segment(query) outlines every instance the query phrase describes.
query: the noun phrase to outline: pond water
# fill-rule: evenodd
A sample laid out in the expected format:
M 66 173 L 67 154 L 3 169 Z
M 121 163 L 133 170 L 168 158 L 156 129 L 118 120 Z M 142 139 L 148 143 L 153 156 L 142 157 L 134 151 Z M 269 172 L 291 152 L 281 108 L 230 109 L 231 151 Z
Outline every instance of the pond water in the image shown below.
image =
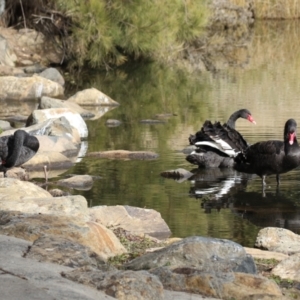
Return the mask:
M 262 194 L 261 179 L 257 176 L 249 176 L 227 169 L 198 170 L 186 161 L 182 150 L 187 147 L 189 135 L 196 132 L 207 119 L 225 122 L 231 113 L 241 108 L 249 108 L 258 125 L 254 125 L 242 119 L 237 121 L 237 128 L 249 143 L 270 139 L 282 139 L 284 122 L 290 118 L 295 118 L 300 125 L 300 107 L 299 103 L 300 87 L 300 42 L 299 38 L 300 24 L 295 22 L 265 23 L 256 25 L 246 42 L 233 52 L 235 63 L 224 64 L 215 72 L 190 73 L 160 67 L 154 64 L 139 64 L 107 73 L 88 72 L 81 74 L 80 89 L 94 87 L 99 89 L 122 105 L 105 113 L 99 120 L 87 121 L 89 131 L 88 152 L 123 149 L 128 150 L 145 150 L 159 153 L 159 159 L 144 161 L 99 159 L 84 157 L 66 174 L 86 174 L 100 176 L 90 191 L 71 191 L 86 196 L 89 206 L 102 205 L 128 205 L 158 210 L 176 237 L 185 237 L 194 235 L 207 236 L 230 239 L 246 246 L 253 246 L 257 233 L 261 227 L 274 226 L 288 228 L 296 232 L 300 232 L 300 169 L 296 169 L 282 176 L 282 182 L 279 190 L 276 189 L 276 180 L 274 176 L 268 177 L 265 198 Z M 177 181 L 163 177 L 159 174 L 165 170 L 183 168 L 194 172 L 195 176 L 190 180 Z M 158 124 L 146 124 L 139 122 L 144 119 L 157 119 L 156 114 L 173 114 Z M 118 119 L 123 123 L 117 127 L 109 127 L 105 125 L 107 119 Z

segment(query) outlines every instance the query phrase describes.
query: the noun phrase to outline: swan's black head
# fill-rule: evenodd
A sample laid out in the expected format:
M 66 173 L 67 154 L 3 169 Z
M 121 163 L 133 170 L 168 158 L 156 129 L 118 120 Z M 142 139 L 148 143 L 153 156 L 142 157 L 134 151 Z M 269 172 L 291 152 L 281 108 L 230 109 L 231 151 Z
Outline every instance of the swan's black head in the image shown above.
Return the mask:
M 246 119 L 250 122 L 256 124 L 255 120 L 254 120 L 250 111 L 246 109 L 242 109 L 238 111 L 239 116 L 242 118 Z
M 241 109 L 232 114 L 227 122 L 227 125 L 235 129 L 235 121 L 239 118 L 243 118 L 249 121 L 254 124 L 256 124 L 256 123 L 252 116 L 250 111 L 246 109 Z
M 284 132 L 284 141 L 288 141 L 288 142 L 291 146 L 296 140 L 296 134 L 297 124 L 295 120 L 294 119 L 290 119 L 285 123 Z

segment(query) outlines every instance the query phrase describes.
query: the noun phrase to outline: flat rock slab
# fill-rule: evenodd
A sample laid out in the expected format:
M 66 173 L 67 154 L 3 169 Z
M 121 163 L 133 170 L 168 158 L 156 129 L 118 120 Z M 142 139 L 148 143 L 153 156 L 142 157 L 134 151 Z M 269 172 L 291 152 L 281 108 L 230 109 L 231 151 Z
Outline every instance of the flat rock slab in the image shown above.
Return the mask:
M 136 160 L 149 160 L 158 158 L 159 155 L 153 152 L 147 151 L 137 151 L 117 150 L 110 150 L 112 151 L 95 152 L 91 152 L 86 155 L 89 157 L 96 157 L 103 158 L 116 159 L 120 159 L 127 160 L 125 159 Z
M 80 195 L 75 195 L 59 197 L 52 197 L 49 192 L 49 197 L 45 198 L 37 198 L 33 192 L 31 196 L 16 198 L 13 201 L 13 206 L 11 201 L 0 201 L 0 209 L 7 211 L 19 211 L 23 213 L 38 214 L 44 214 L 60 216 L 71 216 L 76 217 L 85 221 L 89 220 L 88 208 L 86 199 Z
M 86 246 L 99 255 L 104 260 L 116 255 L 120 255 L 127 252 L 124 247 L 112 232 L 112 231 L 99 224 L 92 222 L 85 222 L 85 220 L 76 216 L 64 216 L 41 214 L 28 214 L 16 211 L 0 211 L 0 234 L 13 236 L 27 240 L 32 242 L 41 237 L 47 235 L 53 235 L 71 239 L 75 242 Z
M 289 257 L 288 255 L 281 253 L 272 251 L 260 250 L 260 249 L 244 247 L 244 248 L 248 254 L 249 254 L 253 257 L 259 259 L 266 259 L 266 260 L 270 259 L 274 259 L 278 261 L 281 261 Z
M 19 100 L 29 100 L 36 99 L 41 96 L 59 97 L 63 96 L 64 92 L 63 88 L 60 84 L 39 76 L 25 77 L 3 76 L 1 79 L 0 94 L 0 98 L 4 99 Z
M 32 259 L 23 257 L 24 254 L 32 244 L 24 240 L 12 237 L 0 235 L 0 280 L 1 300 L 10 300 L 14 299 L 31 300 L 53 300 L 57 299 L 66 300 L 72 299 L 77 300 L 95 300 L 93 299 L 106 300 L 115 299 L 101 292 L 89 287 L 75 283 L 62 277 L 60 272 L 69 272 L 73 268 L 47 263 L 39 262 Z
M 145 120 L 141 120 L 140 123 L 147 124 L 162 124 L 166 123 L 166 120 L 162 120 L 148 119 L 143 119 Z
M 0 178 L 0 210 L 3 210 L 7 205 L 14 206 L 14 202 L 24 201 L 27 198 L 33 197 L 42 198 L 52 198 L 51 194 L 45 190 L 38 186 L 30 182 L 22 181 L 12 178 Z
M 162 218 L 160 213 L 152 209 L 145 209 L 136 207 L 126 206 L 117 206 L 97 206 L 90 208 L 90 212 L 91 220 L 98 223 L 102 224 L 107 227 L 122 228 L 132 233 L 137 234 L 147 234 L 154 237 L 163 239 L 168 237 L 172 234 L 166 222 Z
M 93 180 L 92 176 L 88 175 L 77 175 L 70 177 L 70 178 L 58 180 L 57 184 L 61 186 L 63 186 L 76 189 L 79 190 L 89 190 L 92 188 L 93 184 Z

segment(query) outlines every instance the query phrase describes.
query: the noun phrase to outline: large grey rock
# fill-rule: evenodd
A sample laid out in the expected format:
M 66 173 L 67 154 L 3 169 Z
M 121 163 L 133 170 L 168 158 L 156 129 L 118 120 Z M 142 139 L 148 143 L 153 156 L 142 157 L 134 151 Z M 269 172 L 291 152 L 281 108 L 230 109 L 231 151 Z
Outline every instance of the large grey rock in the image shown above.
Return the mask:
M 104 227 L 91 222 L 86 222 L 81 218 L 70 216 L 62 216 L 42 214 L 29 214 L 13 211 L 0 211 L 0 234 L 3 234 L 18 237 L 33 242 L 38 238 L 47 235 L 55 235 L 71 239 L 75 242 L 86 246 L 99 255 L 103 260 L 107 260 L 110 256 L 120 255 L 127 252 L 125 248 L 121 244 L 112 231 Z
M 87 203 L 86 199 L 82 195 L 77 195 L 58 197 L 51 197 L 50 192 L 48 197 L 39 198 L 38 193 L 32 192 L 30 196 L 28 194 L 26 197 L 14 198 L 4 197 L 5 201 L 0 200 L 0 209 L 7 211 L 19 211 L 23 213 L 40 214 L 44 214 L 60 216 L 71 216 L 76 217 L 83 220 L 88 221 L 89 217 Z M 23 185 L 25 189 L 26 189 L 30 183 L 25 181 Z M 15 187 L 11 187 L 11 191 L 13 195 Z M 39 187 L 36 188 L 43 190 Z
M 38 76 L 26 77 L 3 76 L 1 79 L 0 92 L 0 96 L 2 99 L 21 100 L 31 100 L 43 96 L 58 97 L 63 96 L 64 90 L 62 86 L 57 83 Z
M 48 97 L 42 97 L 42 98 L 39 105 L 39 109 L 61 108 L 67 108 L 74 111 L 75 112 L 79 113 L 82 117 L 87 119 L 94 118 L 95 116 L 95 114 L 89 111 L 82 108 L 82 107 L 75 103 L 70 101 L 61 100 Z
M 117 293 L 125 295 L 129 294 L 138 296 L 138 298 L 125 298 L 128 299 L 144 299 L 141 295 L 143 287 L 135 282 L 131 282 L 126 290 L 127 283 L 126 280 L 134 279 L 140 283 L 146 290 L 146 295 L 150 295 L 151 287 L 153 296 L 157 286 L 159 292 L 161 288 L 161 284 L 157 283 L 157 278 L 150 274 L 143 275 L 141 279 L 136 277 L 143 272 L 136 272 L 137 276 L 133 277 L 131 273 L 119 274 L 117 279 L 123 279 L 120 283 L 112 278 L 111 274 L 120 272 L 105 264 L 91 251 L 87 248 L 73 242 L 68 239 L 63 239 L 54 236 L 42 237 L 33 244 L 17 238 L 0 235 L 0 261 L 1 271 L 0 280 L 1 300 L 8 300 L 16 299 L 29 300 L 51 300 L 58 299 L 67 300 L 72 299 L 79 300 L 104 300 L 115 299 L 97 289 L 86 286 L 87 285 L 94 287 L 100 284 L 99 279 L 103 280 L 106 273 L 108 275 L 106 281 L 111 280 L 113 290 L 103 284 L 106 293 Z M 190 293 L 163 290 L 163 300 L 199 300 L 203 299 L 208 300 L 215 300 L 215 298 L 209 298 Z M 74 267 L 81 265 L 86 265 L 73 271 L 72 268 L 64 265 L 71 265 Z M 154 282 L 149 284 L 143 280 L 154 278 Z M 44 261 L 50 261 L 53 263 L 48 263 Z M 161 292 L 157 294 L 161 297 Z M 138 288 L 135 292 L 134 287 Z M 53 264 L 57 263 L 62 265 Z
M 0 211 L 10 206 L 13 208 L 16 202 L 23 201 L 28 197 L 48 198 L 52 197 L 50 193 L 38 186 L 30 182 L 22 181 L 12 178 L 0 178 L 0 191 L 1 189 L 0 198 Z
M 271 227 L 262 228 L 258 233 L 255 244 L 255 247 L 288 254 L 300 253 L 300 236 L 296 234 L 289 230 L 282 228 Z
M 80 135 L 77 129 L 71 126 L 69 122 L 65 117 L 60 117 L 62 118 L 45 120 L 44 122 L 38 123 L 34 125 L 30 124 L 33 122 L 27 120 L 28 126 L 20 128 L 32 135 L 43 136 L 56 137 L 52 139 L 56 141 L 61 137 L 65 138 L 64 144 L 72 142 L 72 146 L 68 145 L 63 147 L 66 149 L 70 148 L 72 150 L 81 143 Z M 13 129 L 3 132 L 0 137 L 9 135 L 13 135 L 17 129 Z M 49 149 L 57 149 L 55 148 L 48 148 L 43 149 L 42 141 L 40 140 L 40 150 L 45 151 L 49 151 Z M 57 150 L 58 153 L 63 151 Z
M 122 300 L 133 299 L 154 300 L 164 300 L 163 286 L 157 277 L 145 271 L 139 271 L 135 272 L 131 271 L 103 272 L 96 270 L 86 270 L 81 268 L 68 273 L 64 274 L 66 278 L 82 283 L 87 284 L 105 292 L 107 294 L 113 297 Z
M 152 209 L 145 209 L 136 207 L 128 206 L 95 206 L 90 208 L 90 212 L 91 220 L 98 223 L 108 227 L 112 227 L 116 228 L 120 227 L 132 233 L 137 234 L 147 234 L 154 237 L 161 238 L 166 238 L 170 236 L 171 232 L 167 224 L 162 218 L 160 213 Z
M 0 263 L 1 269 L 0 280 L 1 300 L 8 300 L 16 299 L 29 300 L 52 300 L 56 299 L 67 300 L 71 299 L 78 300 L 92 300 L 96 299 L 103 300 L 115 299 L 99 291 L 76 283 L 66 279 L 61 276 L 61 272 L 71 272 L 71 268 L 48 263 L 42 263 L 32 259 L 23 257 L 32 243 L 17 238 L 0 235 Z
M 67 99 L 67 101 L 74 102 L 80 105 L 88 105 L 97 106 L 101 105 L 106 106 L 117 106 L 120 104 L 119 103 L 111 99 L 111 98 L 100 91 L 94 88 L 89 88 L 91 89 L 86 89 L 82 91 L 77 92 L 76 94 Z
M 149 271 L 153 274 L 159 277 L 165 289 L 203 294 L 203 296 L 214 297 L 224 299 L 248 299 L 259 300 L 266 299 L 281 300 L 283 296 L 279 288 L 274 281 L 257 275 L 235 272 L 218 271 L 210 273 L 202 271 L 196 268 L 192 268 L 184 267 L 171 270 L 167 267 L 160 267 Z
M 76 242 L 69 238 L 59 236 L 51 235 L 42 236 L 35 240 L 30 248 L 25 254 L 24 257 L 33 259 L 44 262 L 49 262 L 70 267 L 75 268 L 86 266 L 89 266 L 95 268 L 99 268 L 115 270 L 115 268 L 110 266 L 106 265 L 103 259 L 88 247 L 80 244 Z
M 39 73 L 39 76 L 50 80 L 58 83 L 62 86 L 64 86 L 65 82 L 64 78 L 63 77 L 57 69 L 53 68 L 48 68 Z
M 283 296 L 279 288 L 274 281 L 256 275 L 256 268 L 252 257 L 248 256 L 242 246 L 230 241 L 210 238 L 196 237 L 189 237 L 160 250 L 146 254 L 126 264 L 125 267 L 133 270 L 150 269 L 149 272 L 159 277 L 165 289 L 176 291 L 183 291 L 193 293 L 198 293 L 204 296 L 225 299 L 255 299 L 259 300 L 264 299 L 282 299 Z
M 31 117 L 32 121 L 30 125 L 32 125 L 45 122 L 49 120 L 50 119 L 58 119 L 62 117 L 65 117 L 68 121 L 71 126 L 77 129 L 81 138 L 86 138 L 88 135 L 88 129 L 86 124 L 82 117 L 77 113 L 67 108 L 51 108 L 53 109 L 34 110 Z
M 134 270 L 149 269 L 158 267 L 167 266 L 171 269 L 188 267 L 197 269 L 204 273 L 212 274 L 222 272 L 241 272 L 255 274 L 256 272 L 256 267 L 252 257 L 247 254 L 242 246 L 234 242 L 228 240 L 209 238 L 196 236 L 184 239 L 158 251 L 146 254 L 133 260 L 125 265 L 126 268 Z

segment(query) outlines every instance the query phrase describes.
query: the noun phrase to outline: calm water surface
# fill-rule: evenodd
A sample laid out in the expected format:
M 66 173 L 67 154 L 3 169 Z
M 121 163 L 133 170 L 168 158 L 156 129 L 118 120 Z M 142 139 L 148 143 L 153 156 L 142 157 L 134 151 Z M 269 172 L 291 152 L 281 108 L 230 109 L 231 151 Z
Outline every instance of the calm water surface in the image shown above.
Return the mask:
M 259 177 L 240 174 L 230 169 L 195 170 L 194 166 L 185 161 L 185 155 L 181 152 L 188 144 L 188 135 L 199 130 L 205 119 L 226 121 L 231 113 L 240 108 L 249 108 L 257 122 L 256 126 L 244 120 L 237 120 L 237 128 L 250 143 L 268 139 L 282 139 L 284 122 L 289 118 L 296 118 L 300 127 L 300 107 L 299 103 L 300 87 L 300 42 L 299 37 L 300 23 L 282 22 L 280 24 L 268 23 L 257 25 L 246 44 L 234 53 L 238 66 L 222 64 L 219 71 L 213 74 L 209 72 L 189 74 L 153 65 L 139 65 L 109 73 L 82 73 L 83 82 L 80 88 L 96 87 L 121 104 L 118 108 L 109 111 L 97 120 L 87 122 L 89 128 L 88 151 L 101 151 L 121 149 L 154 151 L 159 154 L 159 158 L 151 161 L 126 161 L 89 158 L 85 157 L 66 173 L 71 174 L 89 174 L 101 177 L 89 191 L 72 191 L 85 196 L 90 206 L 101 205 L 129 205 L 158 210 L 169 226 L 174 236 L 181 237 L 196 235 L 226 238 L 240 243 L 245 246 L 253 246 L 257 233 L 261 227 L 275 226 L 288 228 L 296 232 L 300 232 L 300 168 L 282 176 L 282 183 L 280 190 L 276 190 L 276 181 L 273 175 L 267 179 L 268 186 L 264 198 L 261 189 L 261 181 Z M 164 178 L 159 174 L 164 170 L 183 168 L 194 172 L 192 179 L 180 181 Z M 156 119 L 155 114 L 169 113 L 174 114 L 159 124 L 141 124 L 140 119 Z M 106 119 L 117 119 L 123 122 L 119 127 L 110 128 L 105 125 Z

